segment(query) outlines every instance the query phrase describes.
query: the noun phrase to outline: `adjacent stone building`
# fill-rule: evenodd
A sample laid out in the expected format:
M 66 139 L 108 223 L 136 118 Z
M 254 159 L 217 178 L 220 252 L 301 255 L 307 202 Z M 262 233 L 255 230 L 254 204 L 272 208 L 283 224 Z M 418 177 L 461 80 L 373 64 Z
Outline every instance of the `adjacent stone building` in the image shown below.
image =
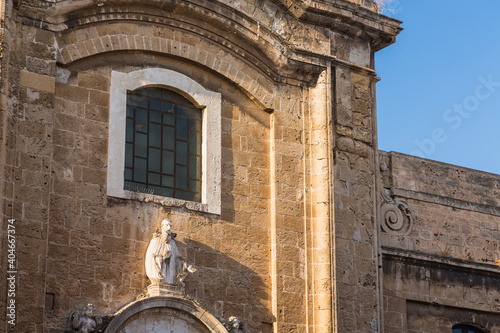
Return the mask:
M 500 177 L 404 155 L 377 150 L 374 53 L 394 42 L 402 23 L 378 13 L 372 0 L 60 0 L 7 0 L 1 4 L 2 42 L 0 105 L 1 255 L 0 332 L 46 332 L 83 331 L 83 326 L 100 325 L 96 317 L 104 317 L 100 332 L 153 332 L 153 326 L 178 332 L 468 332 L 500 332 L 498 266 Z M 185 294 L 152 296 L 144 263 L 148 245 L 163 219 L 171 220 L 179 255 L 197 270 L 179 279 Z

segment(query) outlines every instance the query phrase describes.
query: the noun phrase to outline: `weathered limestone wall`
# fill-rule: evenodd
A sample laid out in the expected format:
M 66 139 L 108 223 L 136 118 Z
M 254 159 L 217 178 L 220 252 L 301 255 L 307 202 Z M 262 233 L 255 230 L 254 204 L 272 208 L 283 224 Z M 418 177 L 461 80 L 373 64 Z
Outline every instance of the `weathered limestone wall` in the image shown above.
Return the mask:
M 144 291 L 148 281 L 144 271 L 144 254 L 149 240 L 162 218 L 170 218 L 183 246 L 181 250 L 186 260 L 198 267 L 198 273 L 187 282 L 188 292 L 212 313 L 239 316 L 255 329 L 272 323 L 270 312 L 269 251 L 269 116 L 237 90 L 218 78 L 213 78 L 202 70 L 180 60 L 158 59 L 143 54 L 139 62 L 133 55 L 80 61 L 77 65 L 59 68 L 56 84 L 52 83 L 53 99 L 46 97 L 54 107 L 43 115 L 38 108 L 36 120 L 18 120 L 17 128 L 41 128 L 34 139 L 23 131 L 16 133 L 17 141 L 43 139 L 43 147 L 25 144 L 25 151 L 19 148 L 17 154 L 27 158 L 19 160 L 13 171 L 19 170 L 19 181 L 14 183 L 14 199 L 20 210 L 12 213 L 29 235 L 20 234 L 18 242 L 20 271 L 19 292 L 19 321 L 17 327 L 32 331 L 44 320 L 46 327 L 56 330 L 64 326 L 69 311 L 91 302 L 103 313 L 112 313 Z M 107 127 L 110 71 L 142 68 L 149 62 L 151 66 L 171 69 L 186 74 L 210 88 L 223 94 L 222 121 L 223 206 L 220 217 L 142 202 L 132 202 L 106 197 Z M 20 90 L 31 91 L 35 96 L 50 93 L 21 80 Z M 45 133 L 36 121 L 50 123 L 50 131 Z M 34 96 L 31 105 L 36 105 L 38 98 Z M 39 231 L 40 224 L 45 225 L 45 231 Z
M 372 128 L 375 118 L 371 93 L 373 73 L 353 73 L 337 67 L 336 76 L 338 89 L 336 93 L 335 127 L 334 172 L 335 186 L 334 184 L 335 237 L 336 283 L 338 303 L 341 307 L 338 312 L 339 326 L 345 329 L 349 328 L 359 332 L 366 332 L 368 328 L 375 331 L 380 323 L 378 312 L 380 301 L 377 287 L 379 278 L 378 261 L 377 227 L 374 223 L 375 207 L 374 199 L 376 188 L 376 175 L 374 170 L 376 146 Z
M 493 174 L 432 161 L 401 154 L 380 152 L 381 161 L 385 162 L 389 168 L 383 175 L 384 187 L 391 188 L 396 196 L 404 198 L 408 203 L 413 213 L 413 227 L 411 233 L 406 237 L 391 237 L 387 235 L 383 236 L 383 245 L 449 256 L 457 258 L 493 264 L 497 261 L 500 244 L 500 202 L 498 198 L 500 191 L 500 176 Z
M 372 12 L 371 1 L 304 2 L 300 1 L 181 1 L 141 2 L 140 7 L 128 2 L 25 2 L 7 3 L 8 54 L 2 59 L 3 94 L 8 97 L 2 107 L 3 198 L 4 217 L 17 219 L 18 285 L 17 325 L 6 326 L 4 301 L 0 326 L 21 332 L 63 331 L 70 312 L 93 302 L 99 315 L 113 313 L 145 291 L 148 282 L 144 270 L 144 256 L 148 242 L 162 218 L 171 218 L 184 259 L 199 269 L 186 280 L 188 294 L 215 316 L 238 316 L 251 332 L 375 332 L 381 324 L 377 263 L 377 229 L 374 224 L 376 162 L 373 53 L 393 42 L 400 23 Z M 129 72 L 146 68 L 161 68 L 179 72 L 222 97 L 221 214 L 210 214 L 182 204 L 172 205 L 107 196 L 107 182 L 111 71 Z
M 483 323 L 483 325 L 477 324 L 469 325 L 474 328 L 492 333 L 496 333 L 500 331 L 499 324 L 498 315 L 494 313 L 471 311 L 451 306 L 450 307 L 425 304 L 425 303 L 411 302 L 407 304 L 408 319 L 409 323 L 408 327 L 410 332 L 434 332 L 437 330 L 441 332 L 447 332 L 458 322 L 474 323 L 475 322 Z
M 490 265 L 454 260 L 447 257 L 401 252 L 384 253 L 383 269 L 384 273 L 384 321 L 386 333 L 407 332 L 415 333 L 448 332 L 457 324 L 472 324 L 482 329 L 490 329 L 486 332 L 500 332 L 499 307 L 497 300 L 500 294 L 500 286 L 498 282 L 500 275 L 498 269 Z
M 60 182 L 61 189 L 55 190 L 54 196 L 67 195 L 65 199 L 82 197 L 80 205 L 75 216 L 68 212 L 71 201 L 58 200 L 51 208 L 62 213 L 52 222 L 58 236 L 70 228 L 61 224 L 60 220 L 72 221 L 80 219 L 80 223 L 69 233 L 69 237 L 58 242 L 52 240 L 55 260 L 57 253 L 64 253 L 69 250 L 66 246 L 82 248 L 87 247 L 87 263 L 95 272 L 95 280 L 88 281 L 88 287 L 96 293 L 89 295 L 82 290 L 81 296 L 86 298 L 85 302 L 102 298 L 102 304 L 95 304 L 106 312 L 113 312 L 122 304 L 130 302 L 134 296 L 143 292 L 147 282 L 143 269 L 143 257 L 150 238 L 161 218 L 171 218 L 181 243 L 184 257 L 198 268 L 198 273 L 189 279 L 187 286 L 190 294 L 212 313 L 224 314 L 235 313 L 249 322 L 270 323 L 268 283 L 269 269 L 269 154 L 269 115 L 260 110 L 243 95 L 220 79 L 212 78 L 207 73 L 184 62 L 152 59 L 142 55 L 141 66 L 133 67 L 134 58 L 125 60 L 129 70 L 142 67 L 145 63 L 166 68 L 188 75 L 209 88 L 222 93 L 222 154 L 223 176 L 222 214 L 218 217 L 178 208 L 171 208 L 145 202 L 134 202 L 106 197 L 102 186 L 105 170 L 82 170 L 81 176 L 87 190 L 94 188 L 94 192 L 85 192 L 74 187 L 71 180 Z M 84 68 L 92 68 L 92 74 L 99 73 L 109 80 L 110 67 L 115 70 L 123 70 L 122 59 L 115 60 L 107 58 L 105 63 L 118 65 L 98 69 L 92 61 Z M 65 159 L 61 162 L 63 171 L 69 169 L 75 170 L 75 165 L 66 164 L 66 158 L 76 147 L 60 148 Z M 60 115 L 69 122 L 61 124 L 67 132 L 79 121 L 78 116 Z M 58 285 L 63 281 L 70 283 L 68 279 L 55 279 L 52 289 L 66 291 L 72 289 Z M 102 139 L 104 153 L 107 132 L 97 128 L 95 135 Z M 87 77 L 83 68 L 79 68 L 74 72 L 80 82 L 80 76 Z M 86 179 L 91 172 L 100 173 L 102 178 Z M 72 294 L 66 295 L 71 307 L 75 307 Z M 76 140 L 85 130 L 85 123 L 75 135 Z M 56 260 L 53 267 L 58 271 L 61 262 Z M 79 85 L 64 86 L 81 91 Z M 64 194 L 62 188 L 72 189 Z M 246 317 L 245 313 L 252 314 L 252 319 Z M 90 198 L 89 206 L 84 206 Z M 76 274 L 74 278 L 83 279 Z M 105 152 L 101 158 L 106 159 Z M 81 241 L 73 240 L 73 236 Z
M 440 322 L 443 328 L 450 329 L 453 325 L 463 322 L 473 322 L 488 328 L 495 332 L 499 330 L 497 321 L 499 310 L 496 299 L 500 293 L 498 281 L 500 271 L 497 263 L 500 240 L 499 224 L 500 220 L 500 211 L 497 194 L 500 182 L 500 176 L 401 154 L 380 152 L 380 161 L 387 165 L 387 170 L 382 172 L 383 187 L 392 189 L 394 196 L 406 200 L 411 210 L 413 219 L 412 230 L 408 235 L 381 234 L 384 257 L 384 283 L 386 332 L 399 332 L 407 328 L 409 332 L 429 332 L 431 322 Z M 435 318 L 422 323 L 414 317 L 423 311 L 432 311 Z M 423 302 L 427 307 L 416 309 L 412 302 Z M 462 319 L 456 314 L 464 312 L 477 315 L 466 316 Z M 457 307 L 455 312 L 446 307 Z

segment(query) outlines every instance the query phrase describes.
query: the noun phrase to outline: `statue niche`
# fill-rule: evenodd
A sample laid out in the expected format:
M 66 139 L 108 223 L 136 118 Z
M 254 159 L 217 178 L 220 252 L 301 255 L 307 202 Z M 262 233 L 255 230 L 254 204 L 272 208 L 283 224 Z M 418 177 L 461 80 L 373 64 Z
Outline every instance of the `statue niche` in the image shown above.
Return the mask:
M 171 232 L 172 226 L 172 222 L 166 219 L 161 222 L 161 230 L 157 230 L 150 242 L 146 252 L 145 263 L 146 274 L 152 283 L 148 286 L 148 296 L 155 296 L 182 295 L 185 293 L 184 286 L 184 280 L 189 273 L 193 273 L 197 270 L 186 263 L 181 256 L 175 240 L 176 234 Z

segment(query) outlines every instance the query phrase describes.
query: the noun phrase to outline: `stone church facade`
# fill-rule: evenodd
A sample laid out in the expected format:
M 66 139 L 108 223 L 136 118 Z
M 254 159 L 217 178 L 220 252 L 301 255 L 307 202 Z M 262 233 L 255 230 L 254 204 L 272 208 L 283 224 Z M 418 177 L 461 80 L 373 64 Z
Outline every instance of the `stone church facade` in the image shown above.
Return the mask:
M 0 103 L 1 257 L 0 332 L 84 332 L 84 326 L 105 319 L 96 332 L 153 332 L 157 329 L 181 332 L 453 332 L 500 332 L 499 176 L 377 149 L 374 52 L 394 43 L 402 22 L 378 14 L 372 0 L 146 0 L 139 2 L 120 0 L 10 0 L 2 2 L 2 47 Z M 180 281 L 182 294 L 152 295 L 145 264 L 148 249 L 163 220 L 170 220 L 185 272 Z M 223 324 L 237 319 L 245 324 L 235 328 Z M 82 312 L 89 303 L 96 311 Z

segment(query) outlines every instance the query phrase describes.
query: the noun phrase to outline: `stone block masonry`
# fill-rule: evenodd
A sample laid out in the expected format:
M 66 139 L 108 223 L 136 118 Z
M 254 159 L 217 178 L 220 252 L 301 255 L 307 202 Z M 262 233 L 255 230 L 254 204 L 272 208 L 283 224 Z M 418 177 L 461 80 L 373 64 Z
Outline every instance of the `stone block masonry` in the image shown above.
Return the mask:
M 143 1 L 140 7 L 119 0 L 99 3 L 54 1 L 5 2 L 4 32 L 0 98 L 1 114 L 0 185 L 2 223 L 11 217 L 18 221 L 18 316 L 15 325 L 8 326 L 2 314 L 0 326 L 12 332 L 38 332 L 65 331 L 71 313 L 93 303 L 98 316 L 111 315 L 145 293 L 149 282 L 144 269 L 144 257 L 153 233 L 163 218 L 173 221 L 180 256 L 198 269 L 185 280 L 187 295 L 198 302 L 200 308 L 218 318 L 239 317 L 251 332 L 381 332 L 382 327 L 377 214 L 377 171 L 373 53 L 395 41 L 400 22 L 375 13 L 372 1 L 338 1 L 329 3 L 273 0 L 251 1 Z M 220 138 L 220 171 L 219 181 L 212 185 L 221 188 L 220 208 L 209 211 L 202 204 L 175 199 L 165 200 L 149 193 L 133 193 L 128 199 L 108 194 L 109 173 L 123 174 L 123 170 L 110 170 L 110 133 L 114 102 L 110 97 L 113 72 L 129 73 L 145 69 L 173 71 L 220 97 Z M 197 101 L 177 81 L 162 86 Z M 5 289 L 0 290 L 1 310 L 5 313 Z
M 386 233 L 381 234 L 384 276 L 385 332 L 400 332 L 406 329 L 410 332 L 427 332 L 431 326 L 444 330 L 461 323 L 471 323 L 483 329 L 487 328 L 492 332 L 500 332 L 497 298 L 500 291 L 496 282 L 499 273 L 498 260 L 498 250 L 500 243 L 498 224 L 500 220 L 498 202 L 496 195 L 500 176 L 393 152 L 379 152 L 380 160 L 383 164 L 381 181 L 384 188 L 390 188 L 394 196 L 405 200 L 410 208 L 413 220 L 411 231 L 406 235 Z

